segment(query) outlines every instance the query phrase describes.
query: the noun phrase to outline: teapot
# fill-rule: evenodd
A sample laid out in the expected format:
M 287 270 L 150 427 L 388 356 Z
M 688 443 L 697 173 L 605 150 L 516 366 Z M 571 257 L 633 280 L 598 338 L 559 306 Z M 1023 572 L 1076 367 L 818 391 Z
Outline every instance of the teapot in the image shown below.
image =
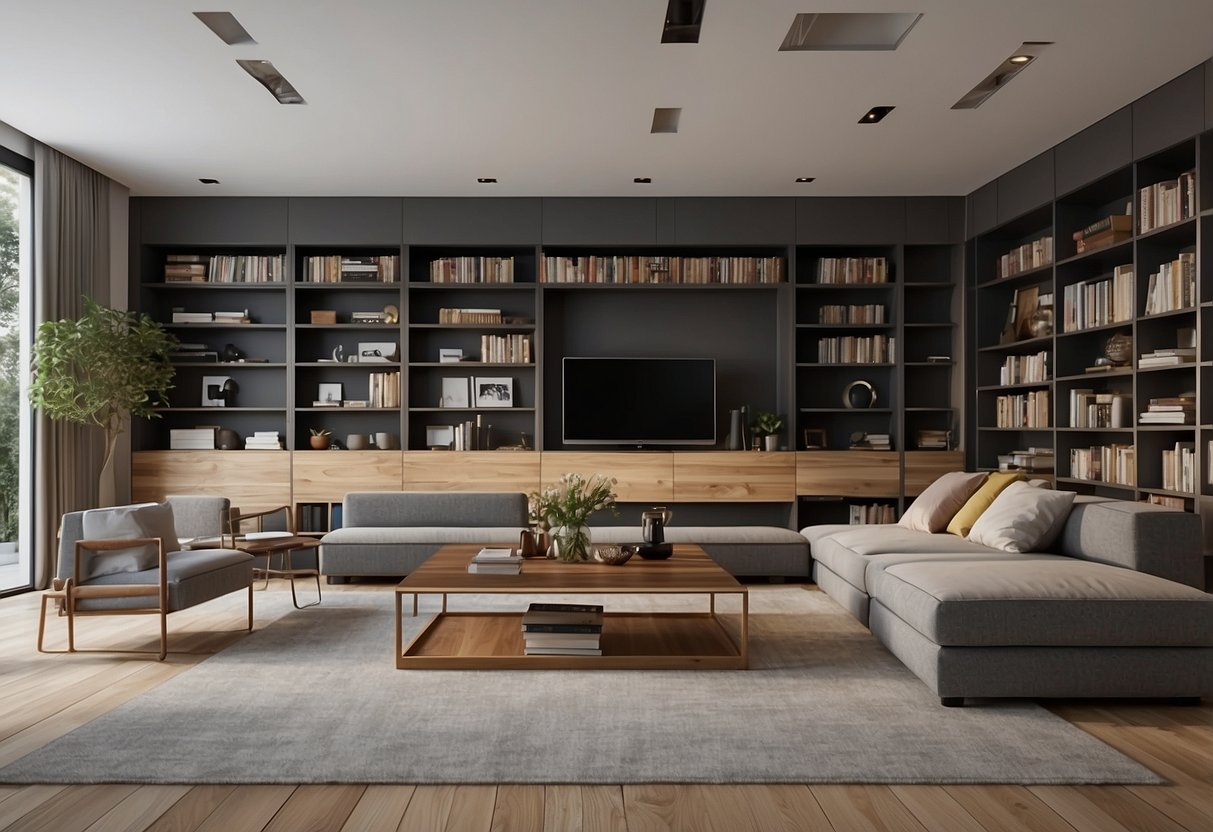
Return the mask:
M 666 506 L 658 506 L 642 512 L 642 536 L 645 543 L 658 544 L 664 543 L 664 528 L 670 521 L 673 513 Z

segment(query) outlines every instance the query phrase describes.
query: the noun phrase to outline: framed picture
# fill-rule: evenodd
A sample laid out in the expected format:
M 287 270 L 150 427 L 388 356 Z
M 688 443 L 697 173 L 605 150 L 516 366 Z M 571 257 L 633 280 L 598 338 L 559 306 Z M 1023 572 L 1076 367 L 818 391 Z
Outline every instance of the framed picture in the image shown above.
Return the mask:
M 343 387 L 342 383 L 320 383 L 318 386 L 318 392 L 317 401 L 323 402 L 327 405 L 340 405 L 343 398 Z
M 425 430 L 426 432 L 426 446 L 431 449 L 449 449 L 454 440 L 454 427 L 449 425 L 442 425 L 438 426 L 427 426 Z
M 469 379 L 462 377 L 443 377 L 442 382 L 442 390 L 440 406 L 446 408 L 466 408 L 470 406 L 469 391 Z
M 231 378 L 227 376 L 203 376 L 201 391 L 201 405 L 205 407 L 227 407 L 227 400 L 221 396 L 225 384 Z M 220 393 L 220 397 L 215 396 Z
M 398 345 L 394 342 L 358 342 L 358 363 L 388 363 L 398 361 Z
M 817 429 L 803 428 L 804 449 L 808 450 L 821 449 L 826 449 L 826 431 L 823 429 Z
M 513 407 L 513 379 L 496 377 L 474 377 L 473 382 L 473 389 L 476 407 L 481 408 Z

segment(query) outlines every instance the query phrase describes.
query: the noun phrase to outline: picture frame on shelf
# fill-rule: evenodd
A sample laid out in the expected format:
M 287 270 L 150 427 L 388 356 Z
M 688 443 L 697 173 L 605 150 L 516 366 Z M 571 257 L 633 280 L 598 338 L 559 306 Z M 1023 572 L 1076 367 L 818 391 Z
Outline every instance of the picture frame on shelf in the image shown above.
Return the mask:
M 432 450 L 445 449 L 449 449 L 454 441 L 454 427 L 449 425 L 432 425 L 425 428 L 426 436 L 425 446 Z
M 358 363 L 390 363 L 398 361 L 399 353 L 398 345 L 394 342 L 359 342 L 357 351 Z
M 340 406 L 343 399 L 343 384 L 339 382 L 332 382 L 328 383 L 319 383 L 318 388 L 317 401 L 323 404 L 321 406 Z
M 475 406 L 479 408 L 508 408 L 513 406 L 513 379 L 508 377 L 474 377 L 473 382 L 473 387 Z
M 827 448 L 827 434 L 824 429 L 806 428 L 803 431 L 804 450 L 821 450 Z
M 447 408 L 470 408 L 469 379 L 462 377 L 443 377 L 442 382 L 442 390 L 440 402 L 440 407 Z
M 228 376 L 203 376 L 201 384 L 201 407 L 224 407 L 228 405 L 227 398 L 222 396 L 226 383 L 232 378 Z M 219 397 L 214 397 L 215 392 L 221 394 Z

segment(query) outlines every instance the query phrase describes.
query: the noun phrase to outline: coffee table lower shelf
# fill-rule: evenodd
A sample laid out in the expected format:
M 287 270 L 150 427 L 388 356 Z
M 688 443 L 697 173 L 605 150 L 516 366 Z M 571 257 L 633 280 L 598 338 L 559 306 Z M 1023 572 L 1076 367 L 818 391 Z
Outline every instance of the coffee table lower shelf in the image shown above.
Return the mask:
M 747 669 L 746 634 L 737 639 L 713 612 L 645 613 L 605 613 L 601 644 L 603 656 L 525 656 L 520 613 L 470 612 L 444 612 L 434 616 L 397 656 L 397 669 Z

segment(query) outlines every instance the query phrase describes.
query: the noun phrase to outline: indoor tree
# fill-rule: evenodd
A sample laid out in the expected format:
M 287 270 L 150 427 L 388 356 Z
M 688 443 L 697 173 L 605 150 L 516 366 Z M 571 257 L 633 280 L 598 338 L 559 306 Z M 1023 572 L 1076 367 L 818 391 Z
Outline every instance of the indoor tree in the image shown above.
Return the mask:
M 174 369 L 168 357 L 179 342 L 148 316 L 105 307 L 86 297 L 84 314 L 77 320 L 45 321 L 38 328 L 33 350 L 33 380 L 30 390 L 31 403 L 53 420 L 97 427 L 105 431 L 105 455 L 99 480 L 102 494 L 118 438 L 129 416 L 156 418 L 155 407 L 167 403 L 166 392 L 171 389 Z

